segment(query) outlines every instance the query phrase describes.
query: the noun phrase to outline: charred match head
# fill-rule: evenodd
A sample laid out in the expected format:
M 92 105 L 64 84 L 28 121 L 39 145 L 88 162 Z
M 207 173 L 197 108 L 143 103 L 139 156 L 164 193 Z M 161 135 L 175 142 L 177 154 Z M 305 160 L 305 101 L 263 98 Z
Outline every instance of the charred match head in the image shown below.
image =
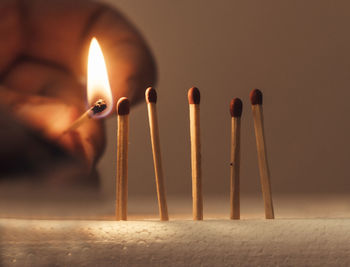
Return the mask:
M 193 87 L 188 90 L 188 98 L 189 104 L 199 104 L 200 102 L 200 92 L 198 88 L 194 87 Z
M 252 105 L 262 105 L 263 100 L 263 96 L 262 92 L 258 89 L 253 89 L 250 94 L 250 100 Z
M 241 117 L 242 113 L 242 110 L 243 106 L 242 102 L 240 98 L 233 98 L 230 103 L 230 112 L 232 117 Z
M 92 111 L 94 115 L 98 113 L 100 113 L 106 109 L 107 107 L 106 103 L 103 99 L 99 99 L 99 100 L 95 102 L 95 103 L 91 109 L 91 111 Z
M 152 87 L 151 87 L 147 88 L 147 89 L 145 93 L 145 96 L 147 103 L 156 103 L 157 101 L 157 94 L 156 90 Z
M 125 97 L 121 97 L 118 101 L 116 107 L 118 116 L 119 115 L 128 115 L 130 111 L 130 103 L 129 99 Z

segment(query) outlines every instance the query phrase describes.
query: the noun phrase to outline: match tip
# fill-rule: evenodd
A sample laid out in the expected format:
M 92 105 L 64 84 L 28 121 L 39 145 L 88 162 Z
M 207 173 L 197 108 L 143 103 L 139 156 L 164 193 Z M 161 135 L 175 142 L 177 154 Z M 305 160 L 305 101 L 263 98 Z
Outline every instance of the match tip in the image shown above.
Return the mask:
M 189 104 L 199 104 L 200 102 L 200 92 L 198 88 L 194 87 L 193 87 L 188 90 L 188 98 Z
M 129 99 L 125 97 L 121 97 L 118 101 L 116 107 L 118 116 L 119 115 L 125 115 L 129 114 L 130 108 L 130 103 Z
M 262 105 L 263 100 L 263 96 L 262 92 L 258 89 L 253 89 L 250 94 L 250 100 L 252 105 Z
M 152 87 L 151 87 L 147 88 L 147 89 L 145 93 L 145 96 L 147 103 L 156 103 L 157 101 L 157 94 L 156 90 Z
M 106 103 L 103 99 L 98 99 L 100 100 L 96 101 L 94 105 L 91 109 L 94 115 L 95 114 L 100 113 L 106 109 L 107 108 L 107 104 Z
M 242 102 L 240 98 L 233 98 L 230 103 L 230 112 L 232 117 L 241 117 L 242 113 L 242 110 L 243 106 Z

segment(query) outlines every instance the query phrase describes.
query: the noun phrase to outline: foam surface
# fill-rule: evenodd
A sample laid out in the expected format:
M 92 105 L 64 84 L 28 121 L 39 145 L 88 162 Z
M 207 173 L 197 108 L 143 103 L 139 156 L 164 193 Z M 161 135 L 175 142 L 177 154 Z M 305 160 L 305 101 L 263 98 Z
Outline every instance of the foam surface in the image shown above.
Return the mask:
M 62 221 L 1 219 L 0 223 L 1 229 L 1 256 L 0 261 L 2 265 L 21 266 L 49 266 L 53 264 L 61 266 L 108 266 L 112 265 L 127 266 L 228 266 L 236 265 L 243 266 L 271 266 L 276 265 L 301 266 L 350 266 L 350 219 L 277 220 L 273 221 L 257 220 L 236 221 L 222 220 L 213 220 L 200 222 L 188 221 L 173 221 L 169 222 L 145 221 L 118 222 L 112 221 Z
M 299 266 L 350 266 L 350 222 L 348 198 L 333 197 L 331 201 L 325 197 L 313 199 L 291 197 L 275 199 L 277 220 L 264 220 L 260 208 L 261 199 L 244 199 L 242 221 L 230 221 L 224 212 L 227 208 L 227 201 L 216 199 L 207 199 L 205 220 L 200 222 L 190 220 L 191 215 L 184 199 L 169 199 L 171 222 L 159 222 L 151 200 L 139 200 L 131 203 L 130 221 L 124 222 L 113 221 L 113 216 L 110 212 L 110 208 L 105 208 L 106 217 L 96 216 L 94 220 L 82 219 L 72 219 L 66 218 L 45 220 L 22 218 L 0 218 L 0 266 L 175 266 Z M 87 203 L 86 210 L 96 210 L 104 206 L 113 207 L 112 202 L 93 206 Z M 213 211 L 222 212 L 217 215 Z

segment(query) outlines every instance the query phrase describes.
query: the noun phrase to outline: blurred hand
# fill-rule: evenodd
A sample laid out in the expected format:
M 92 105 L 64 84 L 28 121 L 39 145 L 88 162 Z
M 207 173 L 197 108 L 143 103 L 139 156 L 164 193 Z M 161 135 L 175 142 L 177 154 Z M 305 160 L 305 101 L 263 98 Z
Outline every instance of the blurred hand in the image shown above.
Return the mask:
M 144 89 L 155 81 L 155 65 L 150 51 L 139 33 L 118 11 L 100 3 L 82 0 L 1 0 L 0 8 L 0 103 L 28 125 L 41 132 L 46 138 L 57 141 L 73 154 L 81 159 L 92 169 L 104 148 L 104 133 L 102 121 L 93 119 L 76 130 L 58 139 L 59 134 L 86 109 L 86 87 L 84 83 L 86 74 L 88 48 L 92 37 L 96 37 L 100 44 L 105 58 L 114 100 L 114 104 L 122 96 L 128 96 L 133 104 L 143 97 Z

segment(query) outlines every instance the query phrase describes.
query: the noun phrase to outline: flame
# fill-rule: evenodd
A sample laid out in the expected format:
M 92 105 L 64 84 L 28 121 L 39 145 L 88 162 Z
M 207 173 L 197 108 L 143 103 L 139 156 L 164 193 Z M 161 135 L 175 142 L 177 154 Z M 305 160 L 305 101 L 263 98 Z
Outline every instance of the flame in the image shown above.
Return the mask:
M 89 51 L 88 60 L 87 83 L 87 95 L 89 106 L 90 108 L 97 100 L 102 99 L 106 102 L 107 108 L 102 112 L 93 117 L 103 117 L 107 115 L 111 112 L 113 100 L 112 99 L 112 94 L 109 82 L 108 75 L 103 54 L 101 49 L 95 36 L 91 41 Z

